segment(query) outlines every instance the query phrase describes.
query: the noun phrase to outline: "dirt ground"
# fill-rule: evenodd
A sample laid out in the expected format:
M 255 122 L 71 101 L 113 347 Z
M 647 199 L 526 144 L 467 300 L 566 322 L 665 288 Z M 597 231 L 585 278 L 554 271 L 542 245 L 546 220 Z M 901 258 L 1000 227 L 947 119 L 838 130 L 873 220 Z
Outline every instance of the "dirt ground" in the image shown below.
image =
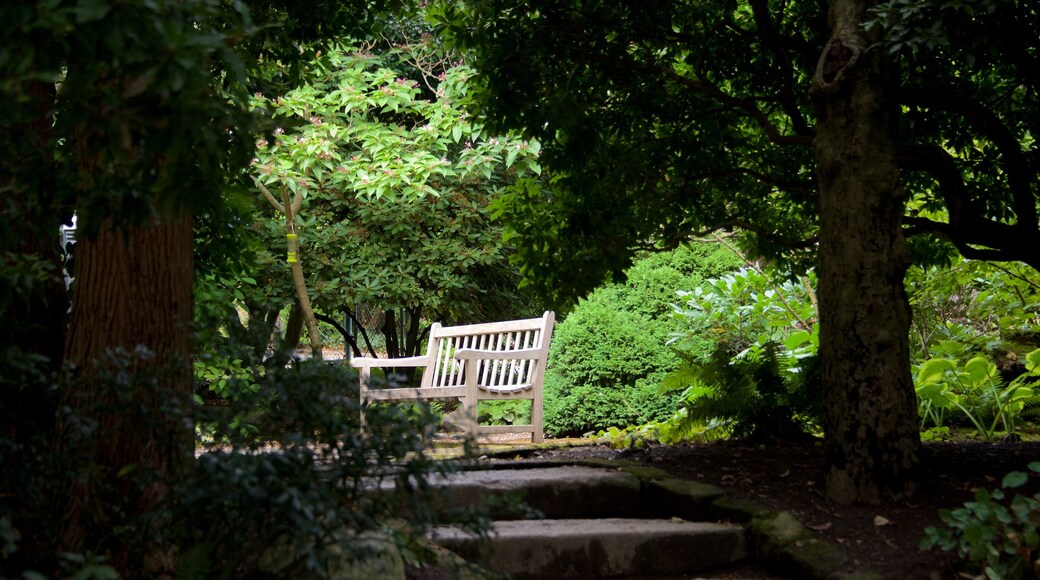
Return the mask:
M 650 464 L 679 476 L 720 486 L 733 496 L 747 498 L 780 510 L 789 511 L 821 537 L 843 545 L 860 568 L 872 570 L 892 579 L 955 578 L 951 556 L 937 551 L 922 552 L 919 548 L 924 528 L 941 524 L 938 509 L 959 507 L 972 499 L 975 487 L 997 488 L 1004 474 L 1010 471 L 1025 471 L 1028 462 L 1040 460 L 1040 443 L 981 443 L 969 442 L 925 444 L 922 450 L 918 489 L 913 499 L 889 506 L 839 506 L 827 500 L 823 490 L 824 463 L 823 448 L 818 444 L 790 444 L 766 447 L 728 441 L 674 446 L 653 446 L 643 450 L 617 452 L 603 446 L 587 446 L 539 451 L 529 456 L 547 458 L 615 458 Z M 731 571 L 721 571 L 712 578 L 775 578 L 759 568 L 745 566 Z M 1034 480 L 1026 490 L 1033 494 L 1040 485 Z

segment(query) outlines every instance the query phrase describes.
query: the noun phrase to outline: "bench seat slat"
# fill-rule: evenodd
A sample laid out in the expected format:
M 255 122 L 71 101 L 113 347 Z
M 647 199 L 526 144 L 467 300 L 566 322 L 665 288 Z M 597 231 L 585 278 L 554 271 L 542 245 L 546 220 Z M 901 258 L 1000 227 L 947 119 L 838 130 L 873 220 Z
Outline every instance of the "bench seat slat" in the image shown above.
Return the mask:
M 430 387 L 428 388 L 401 388 L 371 389 L 366 392 L 366 400 L 411 400 L 422 399 L 453 398 L 462 397 L 465 393 L 465 387 Z

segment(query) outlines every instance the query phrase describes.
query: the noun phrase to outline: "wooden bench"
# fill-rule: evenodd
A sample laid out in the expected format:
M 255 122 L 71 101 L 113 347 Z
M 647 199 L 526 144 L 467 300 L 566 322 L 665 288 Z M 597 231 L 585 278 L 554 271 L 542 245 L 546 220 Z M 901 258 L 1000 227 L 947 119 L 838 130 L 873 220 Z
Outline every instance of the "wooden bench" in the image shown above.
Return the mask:
M 365 357 L 352 359 L 350 364 L 360 370 L 360 394 L 362 402 L 456 398 L 461 401 L 463 426 L 469 436 L 474 437 L 479 433 L 530 432 L 534 443 L 543 442 L 543 379 L 555 317 L 554 312 L 548 311 L 540 318 L 458 326 L 442 326 L 436 322 L 431 328 L 427 351 L 423 356 L 387 359 Z M 479 426 L 477 419 L 477 403 L 481 400 L 510 400 L 532 400 L 531 425 Z M 423 367 L 423 374 L 419 388 L 373 388 L 371 381 L 371 367 L 391 368 L 400 367 Z

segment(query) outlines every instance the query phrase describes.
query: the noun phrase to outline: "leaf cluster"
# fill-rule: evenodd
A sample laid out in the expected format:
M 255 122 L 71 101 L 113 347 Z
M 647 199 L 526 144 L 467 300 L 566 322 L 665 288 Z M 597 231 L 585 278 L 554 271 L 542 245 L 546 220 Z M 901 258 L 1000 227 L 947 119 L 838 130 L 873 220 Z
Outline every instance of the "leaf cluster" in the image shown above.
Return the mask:
M 1008 439 L 1017 438 L 1018 424 L 1027 409 L 1040 405 L 1040 399 L 1035 390 L 1040 374 L 1040 349 L 1028 353 L 1025 357 L 1026 372 L 1005 383 L 994 363 L 981 356 L 974 357 L 962 364 L 950 358 L 933 358 L 923 362 L 917 370 L 915 384 L 923 429 L 928 422 L 942 428 L 948 411 L 959 410 L 986 441 L 992 440 L 1000 428 Z
M 1036 337 L 1040 322 L 1040 282 L 1036 270 L 1022 263 L 1001 264 L 957 259 L 947 267 L 910 268 L 907 278 L 907 290 L 913 310 L 912 345 L 915 359 L 924 359 L 946 340 L 968 346 L 975 352 L 991 352 L 1017 344 L 1040 344 Z
M 240 369 L 221 404 L 205 404 L 162 391 L 161 368 L 140 372 L 136 359 L 151 356 L 146 350 L 110 353 L 112 372 L 103 378 L 95 405 L 116 405 L 125 410 L 120 420 L 140 422 L 164 438 L 195 425 L 200 455 L 186 473 L 164 473 L 141 464 L 126 464 L 113 474 L 90 462 L 83 451 L 106 429 L 120 429 L 119 424 L 99 423 L 87 404 L 61 410 L 61 439 L 14 440 L 0 432 L 0 456 L 6 467 L 0 474 L 0 576 L 17 577 L 34 570 L 44 577 L 79 574 L 145 574 L 156 543 L 175 558 L 176 571 L 201 577 L 332 577 L 370 553 L 372 533 L 419 556 L 425 551 L 410 542 L 438 520 L 422 492 L 431 476 L 449 472 L 454 466 L 427 458 L 422 437 L 436 428 L 433 416 L 387 406 L 365 410 L 369 436 L 360 435 L 356 373 L 345 367 L 318 362 L 284 365 L 252 349 L 254 337 L 236 335 L 236 325 L 227 325 L 231 335 L 220 347 L 223 355 Z M 65 554 L 60 532 L 71 489 L 92 489 L 92 499 L 105 507 L 84 521 L 92 542 L 79 553 Z M 64 379 L 26 372 L 23 378 L 43 381 L 35 386 L 57 397 Z M 153 499 L 144 512 L 130 510 L 142 493 Z M 371 493 L 382 482 L 394 482 L 398 494 Z M 472 527 L 484 513 L 474 505 L 463 522 Z M 118 562 L 99 555 L 125 554 Z M 157 405 L 148 405 L 145 397 L 154 397 Z
M 661 388 L 666 391 L 681 391 L 681 413 L 669 421 L 689 427 L 703 425 L 714 419 L 717 427 L 734 436 L 766 439 L 799 437 L 816 429 L 823 408 L 817 356 L 819 330 L 811 276 L 794 281 L 778 279 L 752 267 L 744 269 L 710 281 L 690 292 L 679 292 L 685 303 L 674 307 L 674 316 L 681 326 L 671 341 L 684 363 L 661 380 Z
M 1034 578 L 1037 574 L 1036 562 L 1040 547 L 1040 494 L 1031 495 L 1016 494 L 1008 501 L 1006 492 L 1020 488 L 1029 481 L 1029 473 L 1016 471 L 1009 473 L 1003 478 L 1000 489 L 989 491 L 982 489 L 976 490 L 974 501 L 966 502 L 962 508 L 939 511 L 945 527 L 929 527 L 920 546 L 922 550 L 937 547 L 944 551 L 956 552 L 971 572 L 981 572 L 984 577 L 992 580 L 1005 579 Z M 1034 462 L 1027 466 L 1032 473 L 1040 472 L 1040 463 Z
M 482 74 L 479 104 L 497 126 L 520 130 L 542 142 L 552 187 L 524 188 L 508 204 L 507 225 L 523 239 L 518 259 L 539 292 L 561 303 L 580 295 L 627 267 L 639 247 L 668 247 L 692 233 L 735 227 L 752 233 L 745 249 L 804 268 L 812 262 L 819 212 L 813 148 L 816 121 L 806 91 L 830 34 L 826 3 L 756 2 L 648 2 L 633 4 L 484 1 L 435 4 L 434 17 L 452 41 L 473 52 L 473 66 Z M 950 244 L 965 257 L 1015 261 L 1040 267 L 1040 187 L 1036 167 L 1040 85 L 1036 55 L 1040 16 L 1035 5 L 1009 0 L 894 0 L 875 5 L 861 32 L 900 62 L 892 87 L 900 108 L 897 158 L 908 200 L 905 234 L 917 238 L 915 259 L 933 262 L 949 254 Z
M 563 7 L 551 2 L 516 3 L 490 0 L 459 6 L 446 2 L 436 5 L 434 16 L 455 43 L 470 49 L 483 86 L 478 103 L 497 127 L 520 129 L 543 143 L 553 182 L 539 194 L 528 189 L 513 207 L 509 226 L 524 235 L 522 264 L 562 301 L 590 290 L 611 274 L 625 270 L 639 248 L 667 248 L 701 230 L 755 223 L 776 238 L 755 243 L 756 248 L 777 250 L 777 239 L 806 240 L 813 237 L 815 202 L 808 97 L 795 87 L 806 84 L 825 31 L 811 5 L 787 3 L 705 3 L 701 2 L 618 4 L 583 2 Z M 536 231 L 527 226 L 526 219 L 555 222 Z M 541 217 L 535 207 L 552 216 Z

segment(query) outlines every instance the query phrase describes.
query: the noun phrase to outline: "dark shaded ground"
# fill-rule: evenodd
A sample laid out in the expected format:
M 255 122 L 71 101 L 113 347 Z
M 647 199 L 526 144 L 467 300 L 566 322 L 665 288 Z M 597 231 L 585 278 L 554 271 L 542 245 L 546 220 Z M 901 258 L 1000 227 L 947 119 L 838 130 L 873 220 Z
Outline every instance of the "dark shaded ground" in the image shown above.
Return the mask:
M 933 443 L 924 445 L 917 494 L 909 500 L 892 506 L 839 506 L 827 500 L 823 490 L 824 462 L 822 445 L 814 444 L 758 446 L 737 442 L 724 441 L 711 443 L 674 446 L 653 446 L 644 450 L 618 452 L 602 446 L 576 447 L 535 452 L 531 457 L 554 458 L 615 458 L 650 464 L 681 477 L 718 485 L 734 496 L 748 498 L 777 509 L 791 512 L 804 524 L 822 537 L 842 545 L 861 568 L 873 570 L 893 579 L 933 578 L 955 578 L 950 555 L 935 551 L 923 552 L 918 549 L 925 527 L 940 525 L 938 509 L 958 507 L 972 499 L 975 487 L 997 488 L 1004 474 L 1010 471 L 1025 471 L 1028 462 L 1040 460 L 1040 443 Z M 715 577 L 774 577 L 753 566 L 709 575 Z M 1034 494 L 1040 482 L 1033 481 L 1026 490 Z

